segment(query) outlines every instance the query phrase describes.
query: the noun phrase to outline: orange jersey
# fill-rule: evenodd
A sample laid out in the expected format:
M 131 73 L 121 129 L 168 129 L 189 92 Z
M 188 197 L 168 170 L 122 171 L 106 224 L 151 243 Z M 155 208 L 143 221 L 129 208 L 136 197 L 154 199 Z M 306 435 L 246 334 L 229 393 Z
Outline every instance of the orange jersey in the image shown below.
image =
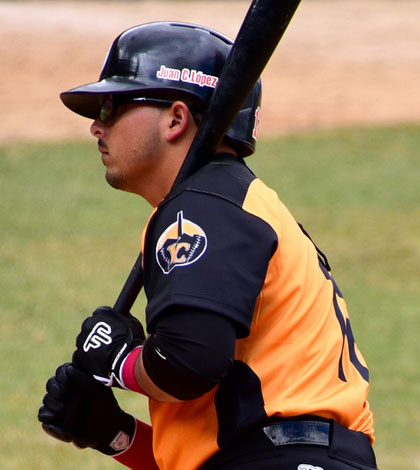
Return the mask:
M 226 160 L 208 165 L 189 181 L 179 193 L 159 207 L 150 220 L 145 239 L 145 288 L 148 301 L 146 316 L 148 329 L 153 333 L 153 323 L 167 305 L 201 306 L 226 316 L 238 325 L 234 367 L 218 386 L 197 399 L 174 404 L 150 400 L 150 414 L 152 419 L 155 458 L 161 470 L 195 470 L 224 445 L 243 431 L 273 416 L 290 417 L 308 414 L 334 419 L 347 428 L 365 433 L 373 440 L 373 421 L 367 398 L 369 385 L 367 367 L 355 343 L 345 302 L 335 282 L 313 243 L 302 230 L 277 195 L 240 163 Z

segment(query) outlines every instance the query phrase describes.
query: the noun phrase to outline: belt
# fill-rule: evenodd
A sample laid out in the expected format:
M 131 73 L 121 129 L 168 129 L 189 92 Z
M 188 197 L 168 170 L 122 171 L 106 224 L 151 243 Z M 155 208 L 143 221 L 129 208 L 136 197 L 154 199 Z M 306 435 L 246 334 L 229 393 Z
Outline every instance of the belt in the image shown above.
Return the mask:
M 288 418 L 279 418 L 271 417 L 272 421 L 260 427 L 255 427 L 242 434 L 223 447 L 202 466 L 200 470 L 217 470 L 223 468 L 229 469 L 238 468 L 250 468 L 252 467 L 231 466 L 233 462 L 249 459 L 265 459 L 267 454 L 275 461 L 281 462 L 285 455 L 287 455 L 286 448 L 277 450 L 281 453 L 272 452 L 274 447 L 299 445 L 304 446 L 319 446 L 325 448 L 329 459 L 340 461 L 346 463 L 352 468 L 363 470 L 377 470 L 375 456 L 368 436 L 361 432 L 350 430 L 342 426 L 334 420 L 329 420 L 309 415 L 300 417 Z
M 287 421 L 277 422 L 263 427 L 263 431 L 275 446 L 291 445 L 296 444 L 304 444 L 324 446 L 328 447 L 330 444 L 330 422 L 303 420 L 299 421 Z

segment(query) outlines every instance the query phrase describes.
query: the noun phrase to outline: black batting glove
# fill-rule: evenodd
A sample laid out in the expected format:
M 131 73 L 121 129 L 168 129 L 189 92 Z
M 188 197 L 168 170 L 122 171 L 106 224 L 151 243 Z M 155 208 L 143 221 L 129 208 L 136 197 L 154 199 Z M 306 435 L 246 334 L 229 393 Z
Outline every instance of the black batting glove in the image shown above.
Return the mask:
M 43 430 L 53 437 L 65 442 L 72 442 L 79 448 L 92 448 L 104 454 L 114 456 L 126 449 L 130 444 L 135 432 L 136 424 L 135 418 L 121 410 L 110 388 L 105 387 L 69 362 L 58 367 L 55 376 L 49 379 L 46 386 L 47 392 L 43 400 L 43 406 L 39 409 L 38 418 L 42 425 Z
M 76 365 L 99 381 L 109 387 L 114 386 L 121 388 L 126 388 L 122 379 L 122 366 L 127 356 L 135 347 L 144 343 L 145 337 L 142 325 L 134 316 L 119 314 L 110 307 L 100 307 L 89 317 L 83 323 L 79 334 L 76 340 L 76 350 L 73 355 L 73 361 Z

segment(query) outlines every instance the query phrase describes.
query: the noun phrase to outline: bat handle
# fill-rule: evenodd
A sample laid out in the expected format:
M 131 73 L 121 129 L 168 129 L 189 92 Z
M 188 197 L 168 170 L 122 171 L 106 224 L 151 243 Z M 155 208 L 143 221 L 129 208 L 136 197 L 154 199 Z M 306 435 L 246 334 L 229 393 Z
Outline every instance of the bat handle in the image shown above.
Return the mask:
M 116 312 L 127 315 L 130 311 L 139 293 L 143 286 L 142 252 L 140 252 L 120 293 L 115 303 L 113 308 Z

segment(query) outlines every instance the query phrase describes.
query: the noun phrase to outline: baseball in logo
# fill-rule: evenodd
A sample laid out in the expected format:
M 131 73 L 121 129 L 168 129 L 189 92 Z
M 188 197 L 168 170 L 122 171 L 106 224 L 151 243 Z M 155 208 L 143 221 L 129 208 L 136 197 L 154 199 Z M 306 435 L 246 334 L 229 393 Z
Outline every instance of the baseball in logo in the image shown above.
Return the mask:
M 176 267 L 186 266 L 195 262 L 202 256 L 206 249 L 207 245 L 207 238 L 205 233 L 201 227 L 189 220 L 183 218 L 183 211 L 177 212 L 177 220 L 166 229 L 159 238 L 156 247 L 156 259 L 164 274 L 170 273 Z

